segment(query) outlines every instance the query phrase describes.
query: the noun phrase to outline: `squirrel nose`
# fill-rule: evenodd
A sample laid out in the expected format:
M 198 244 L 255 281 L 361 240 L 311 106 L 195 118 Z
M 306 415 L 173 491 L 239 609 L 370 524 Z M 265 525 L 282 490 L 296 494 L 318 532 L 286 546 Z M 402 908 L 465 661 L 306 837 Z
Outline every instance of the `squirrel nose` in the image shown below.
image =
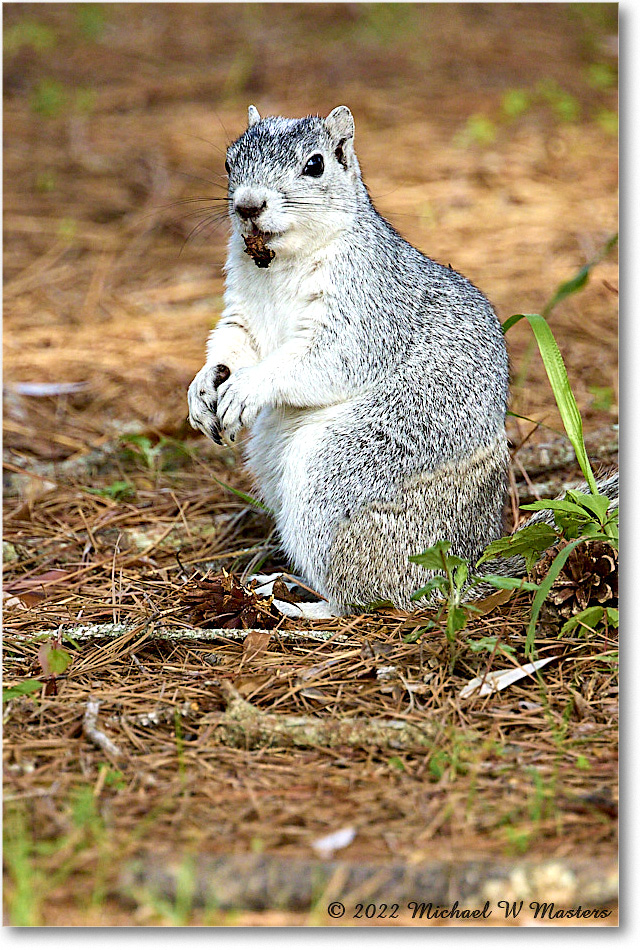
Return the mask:
M 267 206 L 267 201 L 265 200 L 260 204 L 250 199 L 246 199 L 246 200 L 235 203 L 235 210 L 242 219 L 245 220 L 258 216 Z

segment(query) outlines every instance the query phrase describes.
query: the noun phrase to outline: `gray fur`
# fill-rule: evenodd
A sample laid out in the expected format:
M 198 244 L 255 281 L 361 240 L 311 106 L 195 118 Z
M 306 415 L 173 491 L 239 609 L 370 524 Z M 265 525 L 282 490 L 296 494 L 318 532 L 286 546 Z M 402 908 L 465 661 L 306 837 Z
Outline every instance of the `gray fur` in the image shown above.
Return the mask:
M 503 333 L 494 310 L 483 294 L 459 273 L 428 258 L 402 238 L 375 209 L 362 179 L 352 140 L 355 125 L 347 107 L 338 107 L 324 120 L 312 115 L 301 119 L 261 118 L 251 107 L 248 128 L 228 150 L 231 208 L 237 188 L 262 196 L 278 192 L 284 203 L 304 210 L 311 257 L 324 226 L 323 214 L 340 213 L 340 225 L 332 235 L 332 270 L 321 291 L 324 319 L 299 331 L 309 333 L 309 344 L 297 360 L 293 381 L 285 373 L 261 409 L 247 445 L 247 461 L 266 503 L 273 509 L 283 545 L 295 568 L 340 611 L 382 598 L 409 609 L 411 593 L 425 583 L 426 572 L 407 560 L 441 538 L 452 541 L 452 552 L 475 561 L 487 544 L 502 535 L 502 512 L 506 491 L 508 455 L 504 424 L 508 395 L 508 361 Z M 252 260 L 235 258 L 232 239 L 228 269 L 248 267 L 246 279 L 272 281 L 289 267 L 296 283 L 302 258 L 279 256 L 257 277 Z M 325 155 L 326 171 L 320 179 L 303 178 L 298 171 L 315 150 Z M 296 441 L 297 426 L 309 423 L 333 407 L 314 430 L 318 436 Z M 270 346 L 255 338 L 248 316 L 248 336 L 261 361 L 270 356 Z M 212 426 L 200 418 L 194 381 L 190 394 L 192 418 L 207 433 Z M 274 440 L 282 430 L 291 440 L 281 453 L 274 451 Z M 215 413 L 216 393 L 208 397 Z

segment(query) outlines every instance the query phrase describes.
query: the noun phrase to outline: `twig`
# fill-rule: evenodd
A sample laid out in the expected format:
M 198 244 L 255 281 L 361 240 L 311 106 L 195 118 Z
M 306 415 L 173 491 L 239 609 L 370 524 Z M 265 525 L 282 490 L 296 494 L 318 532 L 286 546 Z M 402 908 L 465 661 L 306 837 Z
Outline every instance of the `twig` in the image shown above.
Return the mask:
M 564 436 L 560 436 L 545 443 L 537 444 L 526 444 L 519 448 L 515 454 L 519 454 L 520 461 L 531 476 L 555 470 L 575 463 L 576 459 L 575 452 L 568 438 Z M 585 440 L 588 453 L 598 459 L 603 459 L 618 452 L 618 425 L 608 425 L 585 435 Z
M 121 750 L 102 732 L 97 729 L 97 722 L 98 712 L 100 704 L 98 700 L 89 699 L 86 708 L 83 720 L 83 731 L 86 737 L 108 755 L 118 759 L 123 757 Z
M 436 731 L 431 724 L 420 727 L 401 720 L 391 719 L 345 718 L 328 720 L 312 716 L 281 716 L 262 712 L 252 704 L 243 699 L 235 688 L 227 681 L 221 681 L 220 688 L 227 702 L 226 712 L 221 715 L 208 715 L 202 720 L 215 723 L 214 733 L 226 745 L 239 748 L 252 748 L 265 746 L 332 747 L 340 746 L 388 748 L 398 750 L 430 747 L 434 742 Z
M 245 630 L 221 628 L 208 629 L 195 627 L 180 627 L 158 626 L 150 633 L 149 640 L 158 639 L 173 641 L 180 640 L 234 640 L 243 641 L 256 630 L 250 629 Z M 140 624 L 110 623 L 69 626 L 62 632 L 78 641 L 84 641 L 96 639 L 115 639 L 140 629 Z M 271 633 L 279 638 L 291 640 L 312 640 L 318 642 L 346 642 L 350 637 L 330 631 L 304 630 L 272 630 Z M 26 642 L 39 642 L 55 636 L 56 630 L 47 629 L 41 631 L 20 633 L 20 639 Z

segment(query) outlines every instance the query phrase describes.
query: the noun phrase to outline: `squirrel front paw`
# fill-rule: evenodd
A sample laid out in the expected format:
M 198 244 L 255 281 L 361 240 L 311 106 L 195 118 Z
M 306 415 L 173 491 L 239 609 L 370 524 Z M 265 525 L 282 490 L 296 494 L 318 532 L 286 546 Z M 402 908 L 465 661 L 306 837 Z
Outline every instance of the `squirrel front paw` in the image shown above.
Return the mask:
M 261 409 L 269 403 L 269 395 L 266 391 L 266 382 L 258 367 L 247 367 L 236 370 L 227 381 L 222 384 L 218 391 L 218 416 L 221 428 L 229 440 L 234 441 L 241 428 L 247 428 L 251 427 Z
M 189 421 L 193 428 L 198 429 L 213 440 L 218 445 L 222 445 L 221 432 L 218 410 L 219 387 L 230 377 L 230 369 L 224 364 L 210 364 L 203 367 L 195 377 L 188 390 Z

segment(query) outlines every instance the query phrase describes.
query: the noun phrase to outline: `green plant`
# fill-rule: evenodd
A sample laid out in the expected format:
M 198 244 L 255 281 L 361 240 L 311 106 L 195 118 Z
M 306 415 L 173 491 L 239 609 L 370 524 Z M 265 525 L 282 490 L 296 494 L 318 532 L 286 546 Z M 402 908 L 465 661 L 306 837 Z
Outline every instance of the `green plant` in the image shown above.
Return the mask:
M 439 606 L 438 621 L 442 620 L 445 613 L 447 639 L 453 645 L 458 632 L 465 628 L 470 613 L 478 612 L 479 608 L 467 600 L 468 595 L 480 584 L 490 584 L 508 589 L 537 589 L 537 585 L 522 579 L 498 577 L 494 575 L 479 576 L 471 572 L 469 562 L 465 559 L 449 553 L 451 546 L 449 541 L 441 540 L 420 554 L 411 556 L 409 560 L 434 573 L 427 583 L 412 595 L 412 600 L 416 601 L 425 598 L 436 600 Z
M 8 912 L 8 922 L 14 926 L 37 926 L 42 923 L 40 907 L 43 896 L 43 882 L 40 875 L 33 869 L 34 843 L 28 827 L 24 810 L 20 807 L 12 806 L 6 808 L 3 822 L 4 858 L 6 869 L 5 887 L 4 891 Z
M 600 63 L 592 63 L 587 69 L 587 78 L 590 85 L 594 88 L 600 90 L 607 90 L 613 88 L 617 82 L 617 71 L 610 64 Z
M 505 116 L 510 119 L 516 118 L 526 112 L 529 108 L 531 104 L 531 96 L 526 90 L 519 88 L 506 90 L 502 98 L 502 111 Z
M 185 926 L 189 923 L 193 908 L 194 896 L 196 889 L 196 869 L 194 859 L 186 855 L 177 869 L 175 881 L 175 897 L 171 900 L 158 894 L 154 888 L 145 888 L 136 896 L 139 903 L 148 904 L 151 908 L 162 920 L 167 921 L 173 926 Z M 216 907 L 211 907 L 210 913 L 214 911 Z
M 31 99 L 31 107 L 34 112 L 46 118 L 55 118 L 68 106 L 68 94 L 63 84 L 56 80 L 50 79 L 42 79 L 35 85 Z
M 606 109 L 601 109 L 596 114 L 595 119 L 599 126 L 610 135 L 617 136 L 619 128 L 619 123 L 617 111 Z
M 554 80 L 548 78 L 542 80 L 537 84 L 536 91 L 541 98 L 548 103 L 558 118 L 565 122 L 574 122 L 579 118 L 581 111 L 580 104 L 576 98 L 565 90 Z
M 142 461 L 144 467 L 151 471 L 159 471 L 169 469 L 185 458 L 192 458 L 193 454 L 186 444 L 179 440 L 162 436 L 155 442 L 147 435 L 143 433 L 126 433 L 121 436 L 120 440 L 124 447 L 124 452 L 132 458 Z
M 585 630 L 595 631 L 600 626 L 606 628 L 610 627 L 617 628 L 619 624 L 619 612 L 617 608 L 604 607 L 596 605 L 587 608 L 570 618 L 562 627 L 560 631 L 560 636 L 566 635 L 574 631 L 579 627 Z
M 5 54 L 9 56 L 14 55 L 24 48 L 31 49 L 37 53 L 46 51 L 54 47 L 56 43 L 56 36 L 52 29 L 44 24 L 29 18 L 25 18 L 6 28 L 3 33 L 3 47 Z
M 3 688 L 3 693 L 2 698 L 3 704 L 8 701 L 17 697 L 30 695 L 41 690 L 45 684 L 37 679 L 27 679 L 11 687 Z
M 582 420 L 559 349 L 546 319 L 556 305 L 585 286 L 592 269 L 618 241 L 616 234 L 605 243 L 599 254 L 572 278 L 560 285 L 541 314 L 516 314 L 503 324 L 504 333 L 522 319 L 527 319 L 535 336 L 567 435 L 573 447 L 580 467 L 589 487 L 590 494 L 569 490 L 564 498 L 537 502 L 522 507 L 526 510 L 552 511 L 556 531 L 549 526 L 535 525 L 528 526 L 508 539 L 501 539 L 487 548 L 479 563 L 515 549 L 520 543 L 528 551 L 527 570 L 532 566 L 534 558 L 557 540 L 567 542 L 554 559 L 534 598 L 526 643 L 527 653 L 532 652 L 537 621 L 541 607 L 555 580 L 575 547 L 585 539 L 602 540 L 618 548 L 618 508 L 609 511 L 610 499 L 599 492 L 589 461 L 583 436 Z M 555 531 L 550 543 L 546 545 L 546 529 Z
M 612 407 L 614 402 L 615 395 L 612 387 L 608 386 L 588 386 L 587 388 L 593 397 L 591 405 L 592 409 L 609 411 Z
M 501 643 L 499 637 L 490 637 L 486 636 L 475 640 L 467 639 L 467 643 L 472 652 L 477 653 L 487 650 L 492 655 L 499 653 L 503 654 L 509 658 L 516 653 L 515 648 Z
M 111 484 L 102 488 L 85 488 L 84 490 L 91 494 L 110 498 L 117 501 L 129 499 L 135 496 L 136 492 L 135 486 L 129 482 L 125 481 L 116 481 Z
M 455 140 L 457 145 L 465 147 L 472 144 L 476 144 L 484 146 L 489 145 L 495 140 L 497 132 L 495 123 L 489 118 L 481 113 L 469 116 L 464 127 L 457 135 Z

